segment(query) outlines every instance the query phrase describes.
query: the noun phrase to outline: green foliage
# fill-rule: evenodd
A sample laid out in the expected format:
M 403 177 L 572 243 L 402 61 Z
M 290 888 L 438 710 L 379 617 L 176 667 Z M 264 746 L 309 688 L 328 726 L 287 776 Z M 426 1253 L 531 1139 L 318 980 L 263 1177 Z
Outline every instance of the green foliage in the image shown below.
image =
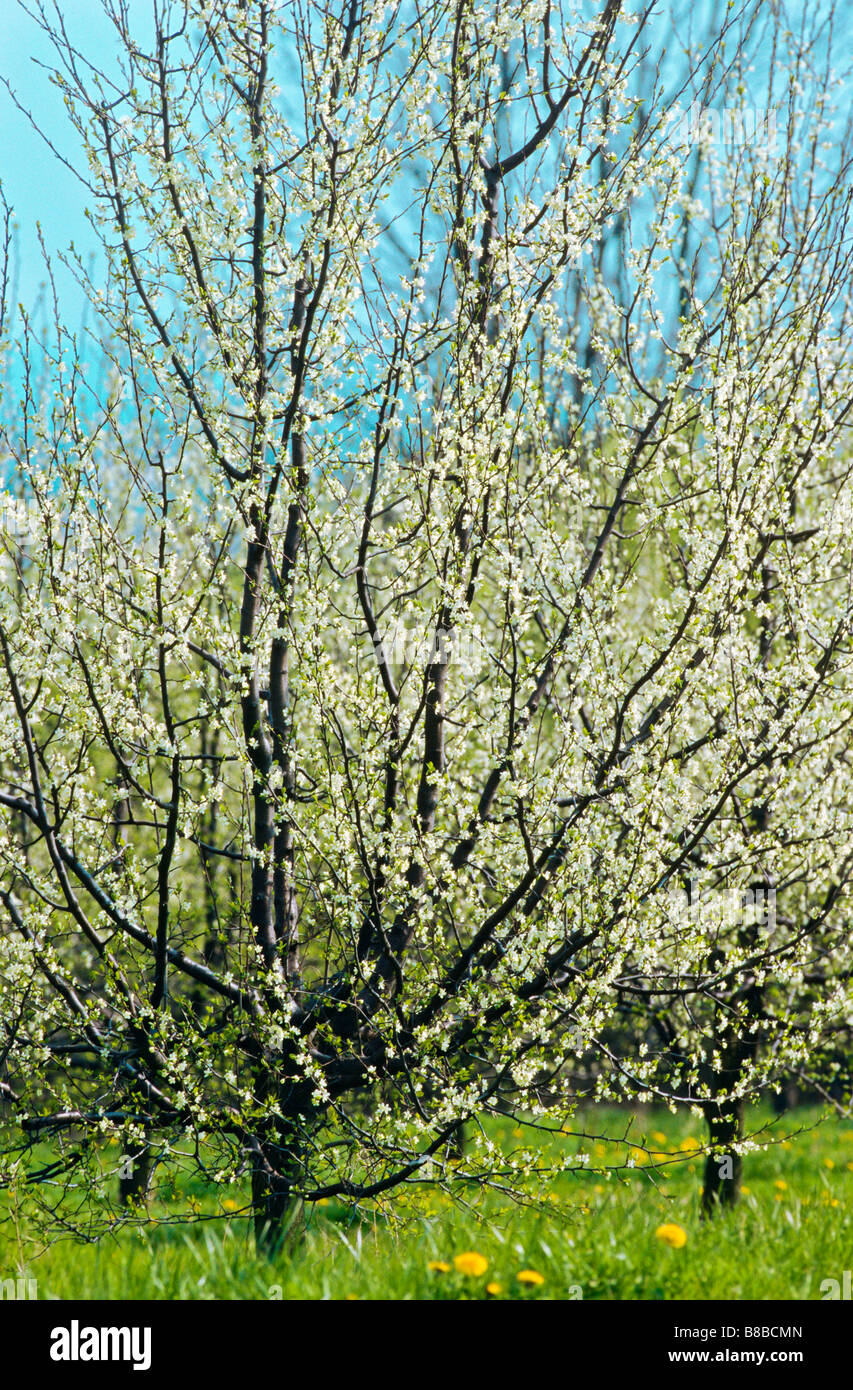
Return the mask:
M 545 1210 L 517 1207 L 477 1187 L 454 1205 L 445 1194 L 426 1187 L 392 1194 L 384 1204 L 316 1204 L 310 1214 L 306 1247 L 298 1256 L 271 1262 L 255 1255 L 247 1219 L 225 1212 L 225 1202 L 248 1207 L 248 1193 L 234 1186 L 227 1197 L 194 1181 L 155 1215 L 178 1223 L 131 1229 L 84 1247 L 63 1239 L 40 1251 L 27 1237 L 25 1212 L 19 1214 L 18 1234 L 7 1210 L 0 1227 L 0 1270 L 6 1278 L 21 1271 L 38 1280 L 39 1298 L 193 1299 L 473 1299 L 496 1298 L 607 1299 L 820 1299 L 823 1280 L 842 1277 L 853 1250 L 853 1127 L 810 1111 L 796 1111 L 791 1140 L 778 1136 L 772 1147 L 747 1159 L 746 1187 L 739 1207 L 709 1223 L 700 1219 L 696 1177 L 700 1162 L 686 1146 L 701 1139 L 698 1125 L 689 1133 L 666 1113 L 646 1112 L 631 1123 L 625 1111 L 587 1113 L 587 1130 L 609 1135 L 608 1157 L 644 1135 L 670 1157 L 606 1179 L 597 1173 L 565 1175 Z M 455 1255 L 476 1250 L 489 1261 L 484 1275 L 464 1276 L 451 1267 Z M 673 1251 L 654 1236 L 662 1222 L 677 1222 L 688 1232 L 685 1247 Z M 525 1269 L 543 1276 L 543 1285 L 522 1285 L 516 1276 Z M 496 1136 L 507 1149 L 517 1141 L 508 1122 Z M 447 1272 L 430 1268 L 430 1262 L 451 1265 Z M 577 1138 L 549 1139 L 579 1147 Z

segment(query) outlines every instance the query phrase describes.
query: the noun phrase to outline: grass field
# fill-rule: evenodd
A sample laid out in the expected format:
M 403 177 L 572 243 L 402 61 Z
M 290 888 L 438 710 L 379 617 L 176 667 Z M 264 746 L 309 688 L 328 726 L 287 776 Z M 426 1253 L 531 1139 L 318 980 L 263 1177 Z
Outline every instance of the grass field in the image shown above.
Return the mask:
M 769 1132 L 780 1141 L 746 1158 L 742 1204 L 711 1222 L 700 1221 L 698 1199 L 702 1161 L 694 1153 L 702 1134 L 697 1121 L 689 1128 L 666 1113 L 645 1112 L 631 1128 L 630 1137 L 658 1147 L 650 1160 L 627 1145 L 561 1136 L 548 1139 L 588 1153 L 590 1171 L 564 1175 L 547 1194 L 544 1209 L 524 1208 L 464 1183 L 464 1163 L 460 1166 L 463 1206 L 429 1186 L 396 1194 L 382 1204 L 352 1209 L 326 1202 L 310 1210 L 306 1243 L 296 1254 L 270 1262 L 256 1257 L 245 1216 L 246 1190 L 187 1187 L 167 1206 L 153 1207 L 154 1225 L 123 1229 L 90 1245 L 63 1238 L 45 1250 L 28 1234 L 25 1206 L 13 1220 L 8 1196 L 0 1209 L 0 1278 L 36 1278 L 39 1298 L 198 1299 L 822 1299 L 822 1281 L 841 1278 L 853 1264 L 853 1125 L 800 1109 Z M 626 1135 L 627 1113 L 600 1111 L 585 1116 L 585 1130 L 614 1138 Z M 488 1263 L 482 1272 L 465 1274 L 455 1269 L 454 1258 L 472 1251 Z M 661 1224 L 680 1225 L 687 1238 L 678 1249 L 655 1235 Z M 606 1175 L 597 1166 L 615 1161 L 634 1157 L 637 1167 Z M 503 1146 L 523 1142 L 508 1122 L 497 1130 Z

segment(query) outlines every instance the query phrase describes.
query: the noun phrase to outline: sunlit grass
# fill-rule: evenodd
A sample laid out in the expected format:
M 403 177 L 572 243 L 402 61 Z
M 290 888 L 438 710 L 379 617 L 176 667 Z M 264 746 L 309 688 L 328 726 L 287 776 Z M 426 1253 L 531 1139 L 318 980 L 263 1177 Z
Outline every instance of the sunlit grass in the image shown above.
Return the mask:
M 746 1158 L 743 1199 L 736 1209 L 709 1222 L 700 1220 L 698 1197 L 702 1162 L 695 1149 L 702 1137 L 698 1123 L 689 1127 L 667 1115 L 646 1114 L 626 1132 L 625 1112 L 588 1113 L 583 1128 L 602 1137 L 550 1136 L 545 1145 L 564 1144 L 589 1154 L 588 1170 L 563 1175 L 544 1194 L 544 1206 L 522 1208 L 465 1181 L 465 1160 L 458 1167 L 463 1205 L 428 1183 L 359 1208 L 320 1202 L 310 1210 L 306 1243 L 297 1253 L 268 1263 L 254 1254 L 243 1187 L 211 1191 L 194 1182 L 159 1213 L 169 1221 L 148 1228 L 126 1229 L 88 1245 L 62 1239 L 42 1249 L 27 1230 L 24 1208 L 13 1223 L 7 1200 L 0 1230 L 0 1277 L 36 1277 L 40 1298 L 282 1299 L 581 1299 L 817 1299 L 824 1279 L 839 1279 L 853 1261 L 853 1126 L 806 1111 L 785 1117 L 785 1129 L 802 1132 Z M 679 1249 L 654 1235 L 662 1224 L 678 1224 L 688 1237 Z M 502 1147 L 530 1142 L 507 1122 L 496 1126 Z M 605 1171 L 633 1157 L 636 1166 Z

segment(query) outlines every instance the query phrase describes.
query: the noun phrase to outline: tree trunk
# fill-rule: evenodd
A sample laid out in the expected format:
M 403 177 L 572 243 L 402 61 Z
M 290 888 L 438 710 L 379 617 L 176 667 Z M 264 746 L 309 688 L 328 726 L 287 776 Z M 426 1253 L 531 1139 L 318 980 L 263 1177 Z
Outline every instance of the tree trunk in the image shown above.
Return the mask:
M 150 1147 L 147 1143 L 131 1155 L 127 1155 L 119 1175 L 119 1200 L 122 1205 L 130 1207 L 146 1201 L 152 1173 L 152 1156 Z
M 742 1158 L 735 1148 L 743 1133 L 744 1099 L 731 1097 L 746 1069 L 754 1059 L 758 1048 L 757 1024 L 763 1015 L 762 988 L 753 982 L 743 995 L 747 1018 L 735 1028 L 718 1003 L 710 1045 L 711 1055 L 705 1073 L 710 1094 L 703 1107 L 708 1128 L 711 1151 L 706 1158 L 701 1206 L 703 1218 L 711 1217 L 722 1208 L 732 1208 L 739 1200 L 742 1174 Z M 713 969 L 719 969 L 726 959 L 721 953 L 715 953 L 708 962 Z M 755 928 L 751 927 L 742 944 L 754 942 Z
M 294 1136 L 288 1144 L 284 1133 L 279 1142 L 267 1140 L 261 1143 L 253 1156 L 252 1171 L 252 1190 L 253 1224 L 257 1252 L 271 1258 L 286 1250 L 291 1250 L 302 1243 L 305 1233 L 304 1200 L 294 1190 L 300 1167 L 294 1132 L 289 1132 Z
M 315 1117 L 310 1084 L 297 1075 L 284 1082 L 281 1076 L 298 1069 L 293 1054 L 280 1055 L 265 1053 L 258 1059 L 254 1090 L 259 1106 L 274 1109 L 256 1134 L 251 1153 L 253 1222 L 256 1246 L 259 1253 L 272 1257 L 301 1243 L 305 1235 L 304 1202 L 299 1192 L 304 1179 L 304 1164 L 309 1130 Z
M 787 1079 L 773 1095 L 773 1107 L 775 1115 L 780 1115 L 795 1107 L 799 1104 L 799 1094 L 796 1082 Z
M 711 1217 L 722 1207 L 732 1207 L 739 1199 L 742 1174 L 742 1158 L 733 1148 L 742 1135 L 743 1105 L 741 1100 L 731 1101 L 720 1100 L 711 1103 L 704 1108 L 712 1151 L 706 1158 L 702 1199 L 702 1217 Z

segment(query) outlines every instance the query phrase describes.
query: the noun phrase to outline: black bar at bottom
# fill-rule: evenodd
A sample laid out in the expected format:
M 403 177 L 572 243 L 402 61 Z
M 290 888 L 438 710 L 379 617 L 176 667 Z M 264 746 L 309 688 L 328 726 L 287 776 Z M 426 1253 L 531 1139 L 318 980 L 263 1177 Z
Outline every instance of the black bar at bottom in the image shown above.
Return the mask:
M 747 1368 L 757 1380 L 800 1372 L 811 1380 L 823 1370 L 847 1365 L 852 1325 L 850 1302 L 538 1302 L 516 1303 L 420 1305 L 364 1302 L 298 1304 L 284 1302 L 125 1302 L 0 1301 L 0 1379 L 10 1385 L 25 1373 L 39 1384 L 59 1385 L 132 1375 L 134 1383 L 164 1375 L 193 1376 L 187 1390 L 225 1385 L 248 1390 L 255 1372 L 280 1376 L 282 1383 L 313 1368 L 312 1379 L 345 1376 L 361 1385 L 374 1379 L 408 1378 L 411 1371 L 481 1385 L 490 1374 L 505 1379 L 507 1351 L 513 1347 L 514 1379 L 526 1364 L 531 1383 L 587 1381 L 628 1371 L 650 1378 L 684 1377 L 703 1367 L 714 1371 Z

